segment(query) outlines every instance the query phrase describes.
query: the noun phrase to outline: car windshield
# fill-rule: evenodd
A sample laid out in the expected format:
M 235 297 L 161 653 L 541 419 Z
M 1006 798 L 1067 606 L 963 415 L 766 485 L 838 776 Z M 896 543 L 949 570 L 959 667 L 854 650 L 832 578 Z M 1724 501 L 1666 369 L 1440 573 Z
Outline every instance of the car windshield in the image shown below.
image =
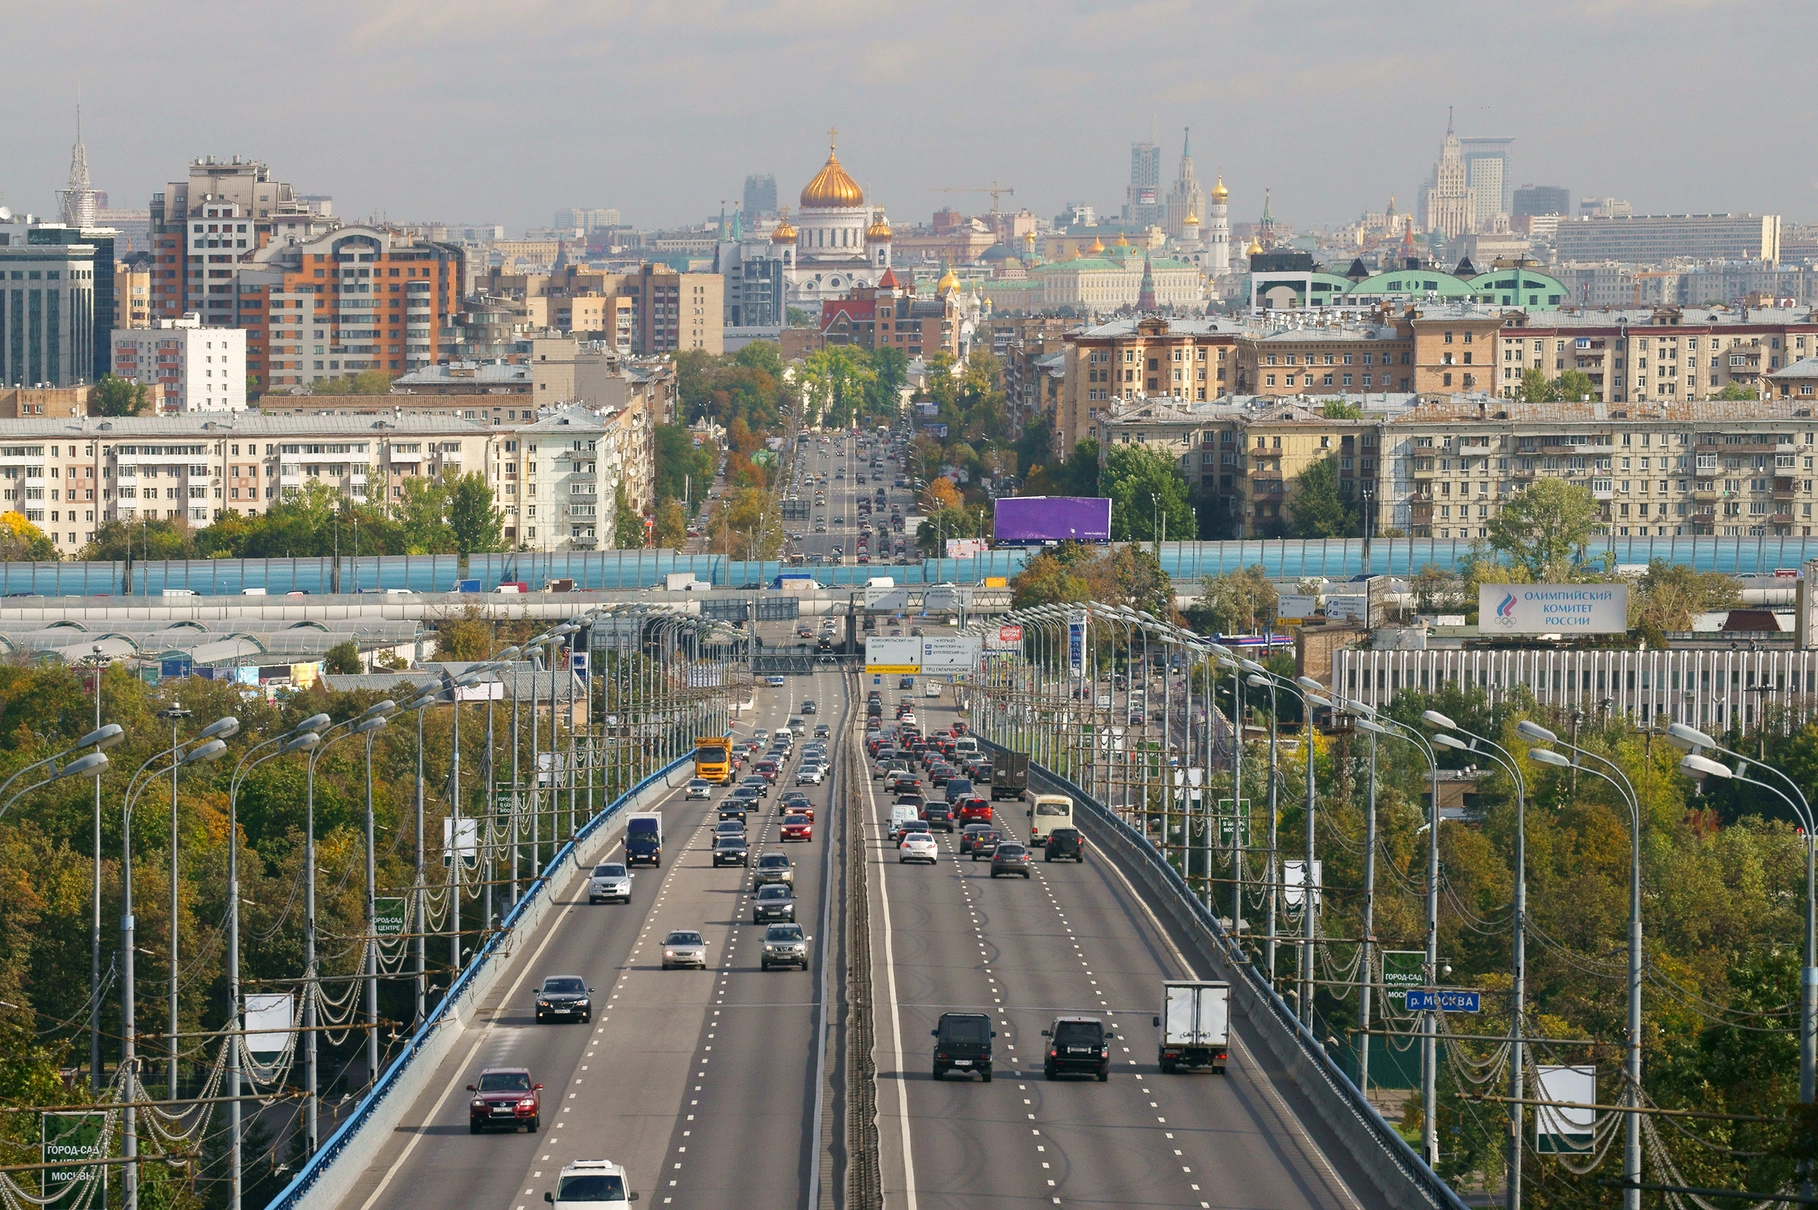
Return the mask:
M 691 787 L 707 787 L 709 784 L 706 779 L 691 779 L 690 784 Z
M 585 994 L 585 982 L 579 978 L 553 977 L 545 980 L 544 987 L 544 992 L 555 994 Z
M 784 884 L 768 884 L 759 890 L 758 896 L 759 900 L 789 899 L 792 893 L 789 887 Z
M 944 1020 L 943 1025 L 946 1039 L 951 1042 L 966 1044 L 979 1044 L 988 1040 L 989 1028 L 987 1019 L 980 1017 L 949 1017 Z
M 695 945 L 702 944 L 702 936 L 698 932 L 690 931 L 674 931 L 665 940 L 665 945 Z
M 767 931 L 765 939 L 769 941 L 798 941 L 803 939 L 802 928 L 798 925 L 773 925 Z
M 604 864 L 595 868 L 593 876 L 604 878 L 616 878 L 626 876 L 626 867 L 621 864 Z
M 743 825 L 735 821 L 728 821 L 718 825 L 717 832 L 723 836 L 742 836 L 744 832 Z
M 809 821 L 807 816 L 799 814 L 793 814 L 785 817 L 784 824 L 787 826 L 806 825 Z
M 1025 851 L 1023 846 L 1019 844 L 1003 844 L 998 847 L 998 853 L 1003 856 L 1009 857 L 1019 855 Z
M 1103 1041 L 1103 1026 L 1097 1021 L 1063 1021 L 1056 1024 L 1053 1033 L 1055 1044 L 1098 1045 Z
M 581 1174 L 561 1177 L 555 1199 L 559 1202 L 580 1202 L 625 1200 L 625 1191 L 623 1178 L 617 1175 L 597 1174 Z
M 771 855 L 760 858 L 758 868 L 765 869 L 788 868 L 789 860 L 786 856 L 776 855 Z
M 716 847 L 725 848 L 745 848 L 745 842 L 742 836 L 736 835 L 721 836 L 716 843 Z
M 1062 817 L 1070 814 L 1070 806 L 1066 804 L 1046 803 L 1038 802 L 1035 809 L 1036 815 L 1047 817 Z
M 529 1091 L 531 1084 L 528 1072 L 495 1072 L 482 1075 L 479 1084 L 479 1091 L 486 1092 L 515 1091 Z

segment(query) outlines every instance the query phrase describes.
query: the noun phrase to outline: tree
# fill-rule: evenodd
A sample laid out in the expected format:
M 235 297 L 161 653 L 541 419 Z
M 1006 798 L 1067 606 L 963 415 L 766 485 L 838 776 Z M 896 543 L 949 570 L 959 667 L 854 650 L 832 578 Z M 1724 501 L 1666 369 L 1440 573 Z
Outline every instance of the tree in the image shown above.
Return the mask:
M 502 511 L 495 506 L 492 490 L 480 472 L 469 472 L 451 480 L 448 491 L 448 522 L 453 534 L 457 552 L 464 554 L 500 551 L 503 546 L 502 532 L 504 517 Z
M 1517 393 L 1519 399 L 1530 402 L 1575 401 L 1586 397 L 1599 398 L 1602 390 L 1585 374 L 1575 369 L 1566 370 L 1550 380 L 1539 367 L 1531 367 L 1524 371 Z
M 331 674 L 357 675 L 364 672 L 359 649 L 357 643 L 351 639 L 329 648 L 324 659 L 324 671 Z
M 1273 617 L 1279 595 L 1260 564 L 1236 571 L 1208 577 L 1202 583 L 1200 604 L 1188 610 L 1186 615 L 1193 626 L 1203 633 L 1232 634 L 1253 633 Z
M 1336 461 L 1328 455 L 1310 462 L 1296 478 L 1290 501 L 1292 516 L 1290 531 L 1292 537 L 1304 539 L 1342 538 L 1350 536 L 1358 526 L 1357 511 L 1351 503 L 1340 495 Z
M 107 374 L 96 383 L 90 394 L 89 411 L 92 416 L 121 417 L 138 415 L 150 405 L 150 391 L 147 385 Z
M 961 494 L 950 479 L 943 476 L 932 478 L 923 495 L 922 507 L 930 513 L 957 509 L 962 506 Z
M 1429 563 L 1422 566 L 1410 581 L 1410 589 L 1416 612 L 1424 614 L 1457 614 L 1466 612 L 1466 599 L 1463 580 L 1457 575 L 1434 564 Z
M 714 460 L 711 450 L 695 445 L 695 434 L 685 425 L 677 423 L 655 426 L 654 433 L 655 498 L 659 501 L 687 498 L 692 506 L 698 506 L 712 480 Z
M 389 393 L 392 381 L 398 376 L 381 370 L 366 370 L 332 379 L 319 380 L 311 385 L 311 393 L 315 395 L 376 395 Z
M 1755 400 L 1760 398 L 1760 394 L 1757 388 L 1747 383 L 1733 381 L 1727 384 L 1713 398 L 1720 400 L 1734 401 Z
M 645 546 L 646 532 L 643 518 L 630 504 L 625 486 L 622 480 L 615 489 L 614 504 L 614 546 L 620 549 L 636 549 Z
M 1364 410 L 1357 404 L 1338 398 L 1324 400 L 1322 407 L 1322 414 L 1326 419 L 1341 420 L 1364 420 Z
M 687 539 L 687 523 L 680 501 L 674 498 L 662 500 L 658 507 L 655 522 L 654 544 L 658 547 L 680 551 L 684 549 Z
M 22 514 L 15 511 L 0 512 L 0 562 L 35 561 L 56 561 L 60 557 L 52 540 Z
M 1154 552 L 1132 543 L 1106 551 L 1079 569 L 1093 600 L 1143 611 L 1163 620 L 1171 620 L 1174 616 L 1172 583 Z
M 393 505 L 393 516 L 401 530 L 407 554 L 452 553 L 455 548 L 454 534 L 447 522 L 449 476 L 407 476 L 401 482 L 401 498 Z
M 1153 540 L 1162 532 L 1172 533 L 1178 541 L 1197 538 L 1197 520 L 1192 512 L 1187 485 L 1174 461 L 1142 445 L 1120 445 L 1113 448 L 1105 460 L 1101 481 L 1104 494 L 1112 500 L 1112 540 Z
M 436 654 L 439 659 L 460 662 L 472 662 L 490 659 L 495 649 L 496 638 L 493 625 L 476 606 L 469 606 L 461 613 L 442 622 L 436 632 Z
M 1025 564 L 1022 570 L 1010 580 L 1013 596 L 1013 607 L 1019 609 L 1048 604 L 1067 604 L 1090 600 L 1090 588 L 1079 567 L 1090 559 L 1089 549 L 1077 543 L 1063 543 L 1046 549 Z
M 1742 604 L 1741 588 L 1732 577 L 1718 572 L 1701 572 L 1686 564 L 1672 564 L 1656 558 L 1637 582 L 1629 603 L 1631 629 L 1638 630 L 1656 646 L 1665 646 L 1665 633 L 1690 631 L 1695 614 L 1737 607 Z
M 914 537 L 918 547 L 934 558 L 944 554 L 940 544 L 944 539 L 988 536 L 989 530 L 989 514 L 981 507 L 954 506 L 940 509 L 929 514 L 921 522 Z
M 154 560 L 194 558 L 196 553 L 194 539 L 189 530 L 176 521 L 146 519 L 132 521 L 114 520 L 101 523 L 90 541 L 81 550 L 79 558 L 89 561 Z
M 1586 488 L 1557 479 L 1543 478 L 1513 496 L 1489 522 L 1489 546 L 1523 569 L 1536 581 L 1565 580 L 1573 575 L 1581 551 L 1600 520 L 1600 505 Z

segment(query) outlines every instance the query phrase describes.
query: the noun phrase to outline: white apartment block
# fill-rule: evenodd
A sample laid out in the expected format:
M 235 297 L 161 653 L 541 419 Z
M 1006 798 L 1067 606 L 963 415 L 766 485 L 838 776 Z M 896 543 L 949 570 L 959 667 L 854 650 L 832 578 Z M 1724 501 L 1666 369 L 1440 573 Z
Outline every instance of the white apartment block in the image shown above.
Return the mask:
M 150 387 L 152 408 L 159 413 L 238 411 L 246 408 L 246 331 L 237 328 L 203 327 L 198 315 L 192 312 L 179 319 L 154 319 L 149 326 L 112 331 L 112 374 Z

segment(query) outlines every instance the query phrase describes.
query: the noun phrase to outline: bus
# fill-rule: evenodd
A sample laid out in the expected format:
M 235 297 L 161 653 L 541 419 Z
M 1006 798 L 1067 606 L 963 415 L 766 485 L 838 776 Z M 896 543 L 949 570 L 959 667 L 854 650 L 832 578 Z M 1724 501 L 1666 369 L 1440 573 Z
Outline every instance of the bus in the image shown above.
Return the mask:
M 1049 832 L 1057 828 L 1071 828 L 1075 826 L 1073 821 L 1074 803 L 1067 795 L 1039 794 L 1034 797 L 1028 813 L 1031 822 L 1029 844 L 1031 848 L 1045 846 Z
M 731 741 L 729 737 L 697 737 L 694 756 L 696 777 L 717 785 L 726 785 L 731 779 Z

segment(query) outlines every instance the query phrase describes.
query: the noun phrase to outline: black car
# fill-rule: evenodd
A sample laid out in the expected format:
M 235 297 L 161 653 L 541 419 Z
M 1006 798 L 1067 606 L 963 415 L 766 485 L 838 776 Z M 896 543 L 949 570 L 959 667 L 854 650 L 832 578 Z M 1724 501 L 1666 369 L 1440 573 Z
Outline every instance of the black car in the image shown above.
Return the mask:
M 1050 862 L 1061 859 L 1073 860 L 1083 864 L 1085 848 L 1084 838 L 1076 828 L 1055 828 L 1050 832 L 1045 845 L 1044 861 Z
M 582 978 L 577 976 L 550 976 L 544 980 L 536 995 L 535 1010 L 537 1023 L 549 1020 L 571 1020 L 585 1023 L 591 1020 L 590 990 Z
M 803 715 L 813 715 L 818 712 L 818 708 L 815 702 L 811 699 L 805 699 L 802 703 L 800 708 Z
M 974 825 L 979 829 L 975 832 L 969 827 L 961 840 L 961 852 L 969 853 L 974 863 L 982 858 L 994 858 L 1002 838 L 994 828 L 982 825 Z
M 730 798 L 721 802 L 718 811 L 718 820 L 722 822 L 731 821 L 745 822 L 748 811 L 757 810 L 755 799 L 746 799 Z
M 987 1015 L 980 1013 L 949 1012 L 942 1014 L 937 1027 L 931 1032 L 935 1040 L 932 1073 L 935 1080 L 940 1080 L 951 1071 L 978 1072 L 987 1083 L 992 1081 L 993 1042 L 995 1032 Z
M 716 867 L 728 864 L 736 864 L 746 867 L 749 863 L 749 855 L 747 842 L 744 837 L 717 837 L 712 852 L 712 864 Z
M 768 883 L 759 888 L 753 907 L 753 924 L 773 922 L 794 922 L 796 907 L 792 887 L 786 883 Z
M 1026 879 L 1030 878 L 1032 857 L 1028 849 L 1021 844 L 999 843 L 991 855 L 990 876 L 994 879 L 1001 874 L 1019 874 Z M 974 853 L 975 859 L 979 851 L 975 841 Z
M 931 830 L 938 829 L 951 833 L 954 829 L 953 814 L 948 804 L 931 802 L 925 805 L 922 811 L 922 817 Z
M 1091 1017 L 1059 1017 L 1050 1028 L 1042 1031 L 1044 1037 L 1049 1039 L 1043 1074 L 1050 1080 L 1061 1074 L 1077 1073 L 1095 1075 L 1100 1082 L 1108 1081 L 1111 1064 L 1108 1044 L 1116 1039 L 1116 1035 L 1106 1031 L 1101 1021 Z
M 993 839 L 997 835 L 991 825 L 980 823 L 966 824 L 961 830 L 959 837 L 959 851 L 962 855 L 971 853 L 975 844 L 988 833 Z

